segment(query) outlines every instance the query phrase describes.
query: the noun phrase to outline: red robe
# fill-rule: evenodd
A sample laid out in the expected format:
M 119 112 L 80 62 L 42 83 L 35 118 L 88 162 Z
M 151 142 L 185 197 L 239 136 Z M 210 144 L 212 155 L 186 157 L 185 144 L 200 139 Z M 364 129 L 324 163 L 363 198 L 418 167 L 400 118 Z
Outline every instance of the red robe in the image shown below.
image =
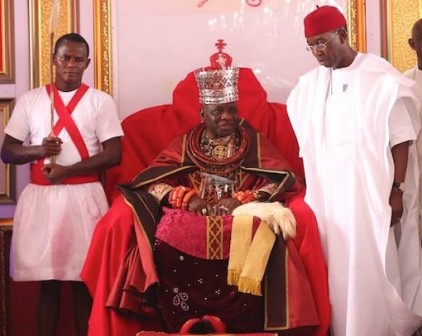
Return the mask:
M 112 186 L 112 182 L 108 182 L 108 191 L 114 201 L 108 213 L 98 224 L 82 275 L 94 299 L 93 308 L 90 323 L 90 335 L 132 335 L 140 330 L 159 330 L 163 327 L 157 319 L 136 320 L 104 307 L 115 283 L 123 259 L 137 236 L 140 249 L 135 250 L 151 249 L 149 243 L 135 228 L 133 213 Z M 193 76 L 191 73 L 175 90 L 173 105 L 152 108 L 130 116 L 122 123 L 125 130 L 123 161 L 120 167 L 109 172 L 108 181 L 121 182 L 129 180 L 152 160 L 160 148 L 164 147 L 178 134 L 182 133 L 199 121 L 196 103 L 189 105 L 193 101 L 197 101 L 197 91 Z M 240 114 L 249 120 L 256 128 L 265 133 L 278 149 L 287 154 L 288 161 L 293 163 L 294 172 L 303 177 L 303 169 L 297 154 L 297 145 L 283 105 L 266 103 L 266 95 L 253 74 L 249 69 L 241 69 L 239 84 L 239 94 L 246 99 L 239 100 Z M 287 204 L 294 214 L 298 223 L 296 237 L 293 241 L 310 282 L 318 313 L 320 324 L 314 335 L 327 335 L 330 318 L 330 306 L 328 300 L 327 275 L 314 216 L 309 207 L 303 202 L 303 191 L 287 200 Z M 141 292 L 157 281 L 154 264 L 150 253 L 141 253 L 143 266 L 140 273 L 144 272 L 143 286 L 136 289 Z M 167 120 L 167 127 L 161 123 L 163 119 Z M 154 312 L 146 309 L 145 314 Z
M 166 215 L 160 220 L 160 212 L 145 190 L 150 183 L 165 182 L 173 186 L 182 185 L 198 189 L 201 184 L 199 169 L 194 163 L 188 144 L 193 136 L 194 130 L 186 135 L 178 138 L 155 159 L 147 169 L 138 175 L 124 190 L 125 197 L 136 212 L 137 222 L 141 225 L 138 236 L 143 233 L 147 235 L 150 246 L 148 250 L 141 249 L 142 254 L 152 253 L 156 225 L 164 235 L 158 234 L 159 243 L 155 246 L 156 265 L 159 269 L 160 284 L 158 294 L 158 303 L 162 316 L 171 332 L 179 330 L 186 320 L 207 315 L 215 315 L 225 322 L 230 331 L 255 332 L 264 329 L 264 306 L 265 308 L 265 328 L 272 330 L 281 330 L 315 325 L 319 323 L 308 279 L 293 244 L 286 244 L 280 237 L 271 256 L 269 270 L 264 285 L 267 289 L 263 298 L 240 293 L 232 286 L 227 286 L 227 262 L 232 216 L 216 216 L 212 218 L 194 215 L 188 212 L 168 210 Z M 283 201 L 300 191 L 301 185 L 290 172 L 291 168 L 266 138 L 252 129 L 246 122 L 242 122 L 241 128 L 246 139 L 240 139 L 241 143 L 248 144 L 237 174 L 238 185 L 236 191 L 257 190 L 265 184 L 274 183 L 278 184 L 277 191 L 271 195 L 271 201 Z M 147 291 L 152 289 L 144 286 L 140 292 L 134 290 L 145 278 L 142 272 L 138 277 L 134 275 L 138 268 L 131 270 L 132 260 L 138 257 L 138 251 L 132 250 L 126 259 L 127 265 L 120 277 L 119 286 L 114 288 L 112 297 L 107 302 L 108 306 L 120 311 L 131 310 L 133 306 L 135 312 L 143 311 L 149 301 Z M 183 290 L 187 301 L 175 308 L 174 301 L 180 300 L 178 295 L 174 296 L 174 290 Z M 172 265 L 180 276 L 176 278 L 165 265 Z M 210 235 L 215 237 L 209 245 L 199 249 Z M 185 254 L 183 263 L 174 263 L 180 253 Z M 196 272 L 192 273 L 188 261 L 192 266 L 197 264 Z M 205 261 L 209 250 L 213 262 Z M 198 126 L 196 130 L 202 130 L 202 126 Z

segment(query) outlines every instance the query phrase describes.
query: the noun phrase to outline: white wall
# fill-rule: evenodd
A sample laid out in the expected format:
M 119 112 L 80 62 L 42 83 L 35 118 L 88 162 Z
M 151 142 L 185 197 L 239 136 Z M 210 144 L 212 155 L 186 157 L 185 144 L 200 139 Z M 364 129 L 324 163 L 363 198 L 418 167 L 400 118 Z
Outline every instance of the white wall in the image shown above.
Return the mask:
M 227 44 L 225 51 L 234 58 L 234 64 L 252 68 L 267 92 L 271 101 L 285 102 L 289 92 L 295 83 L 299 75 L 316 66 L 316 61 L 305 49 L 306 43 L 303 33 L 303 17 L 314 9 L 316 4 L 333 4 L 347 12 L 347 0 L 310 0 L 306 1 L 288 0 L 263 0 L 260 6 L 250 7 L 245 0 L 209 0 L 202 7 L 198 7 L 199 0 L 154 0 L 120 1 L 114 0 L 113 6 L 116 11 L 113 23 L 115 42 L 113 49 L 113 57 L 118 65 L 114 80 L 117 85 L 115 96 L 122 118 L 142 108 L 171 102 L 171 94 L 176 84 L 189 72 L 199 67 L 209 65 L 209 57 L 217 51 L 214 45 L 218 39 L 224 39 Z

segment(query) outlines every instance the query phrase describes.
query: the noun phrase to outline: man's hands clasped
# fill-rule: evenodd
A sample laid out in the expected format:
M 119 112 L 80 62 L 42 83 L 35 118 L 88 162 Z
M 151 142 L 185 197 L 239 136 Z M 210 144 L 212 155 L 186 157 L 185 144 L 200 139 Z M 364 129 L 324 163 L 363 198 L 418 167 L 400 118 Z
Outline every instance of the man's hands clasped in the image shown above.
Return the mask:
M 62 141 L 59 137 L 50 136 L 44 138 L 40 147 L 40 157 L 43 158 L 53 157 L 59 155 L 62 149 Z M 59 165 L 55 163 L 51 163 L 49 164 L 45 164 L 42 169 L 44 175 L 49 181 L 53 183 L 57 183 L 66 176 L 66 167 Z
M 186 210 L 197 213 L 199 215 L 207 216 L 220 215 L 218 216 L 231 214 L 234 209 L 241 205 L 240 201 L 234 198 L 225 198 L 220 200 L 214 207 L 198 196 L 196 195 L 190 199 Z

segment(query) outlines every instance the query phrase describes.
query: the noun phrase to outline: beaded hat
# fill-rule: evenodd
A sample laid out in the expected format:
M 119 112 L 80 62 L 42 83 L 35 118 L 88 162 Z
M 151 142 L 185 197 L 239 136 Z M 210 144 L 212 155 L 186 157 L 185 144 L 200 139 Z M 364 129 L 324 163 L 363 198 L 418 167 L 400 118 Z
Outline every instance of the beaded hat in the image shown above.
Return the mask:
M 239 67 L 227 67 L 223 69 L 203 68 L 195 71 L 195 76 L 199 92 L 199 102 L 202 104 L 219 104 L 233 102 L 238 100 L 238 87 Z
M 344 16 L 337 7 L 333 6 L 318 6 L 315 10 L 307 15 L 304 20 L 304 30 L 306 38 L 322 34 L 344 27 L 346 24 L 346 20 Z

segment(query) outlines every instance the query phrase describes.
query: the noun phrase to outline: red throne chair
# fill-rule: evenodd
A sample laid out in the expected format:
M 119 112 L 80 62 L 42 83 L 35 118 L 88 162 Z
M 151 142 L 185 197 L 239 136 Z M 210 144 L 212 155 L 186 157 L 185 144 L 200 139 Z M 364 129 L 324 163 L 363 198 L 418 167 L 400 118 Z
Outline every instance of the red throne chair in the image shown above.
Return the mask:
M 171 140 L 189 130 L 200 122 L 199 112 L 198 91 L 193 71 L 174 88 L 172 103 L 141 110 L 127 117 L 122 123 L 125 135 L 122 141 L 123 151 L 121 164 L 109 170 L 106 177 L 105 186 L 111 206 L 104 218 L 98 223 L 83 271 L 82 277 L 94 299 L 90 323 L 90 335 L 105 335 L 133 336 L 142 330 L 155 331 L 163 330 L 162 319 L 149 317 L 151 312 L 144 311 L 145 318 L 133 318 L 123 311 L 119 313 L 106 307 L 109 296 L 114 287 L 120 268 L 121 261 L 134 243 L 135 237 L 132 212 L 125 202 L 116 185 L 129 182 L 153 160 L 159 152 L 169 144 Z M 288 118 L 284 104 L 268 102 L 266 93 L 250 68 L 240 68 L 238 88 L 240 100 L 238 102 L 239 115 L 246 120 L 258 131 L 264 133 L 284 157 L 288 160 L 297 176 L 303 179 L 304 173 L 296 139 Z M 318 315 L 319 324 L 309 335 L 327 335 L 331 312 L 328 298 L 327 277 L 315 219 L 312 212 L 303 200 L 304 194 L 299 194 L 290 199 L 287 205 L 293 212 L 298 222 L 307 224 L 297 226 L 297 233 L 293 241 L 310 281 Z M 145 272 L 144 287 L 136 290 L 145 290 L 159 279 L 151 278 Z M 141 255 L 143 268 L 154 267 L 153 261 Z M 303 335 L 299 333 L 286 333 L 286 335 Z

